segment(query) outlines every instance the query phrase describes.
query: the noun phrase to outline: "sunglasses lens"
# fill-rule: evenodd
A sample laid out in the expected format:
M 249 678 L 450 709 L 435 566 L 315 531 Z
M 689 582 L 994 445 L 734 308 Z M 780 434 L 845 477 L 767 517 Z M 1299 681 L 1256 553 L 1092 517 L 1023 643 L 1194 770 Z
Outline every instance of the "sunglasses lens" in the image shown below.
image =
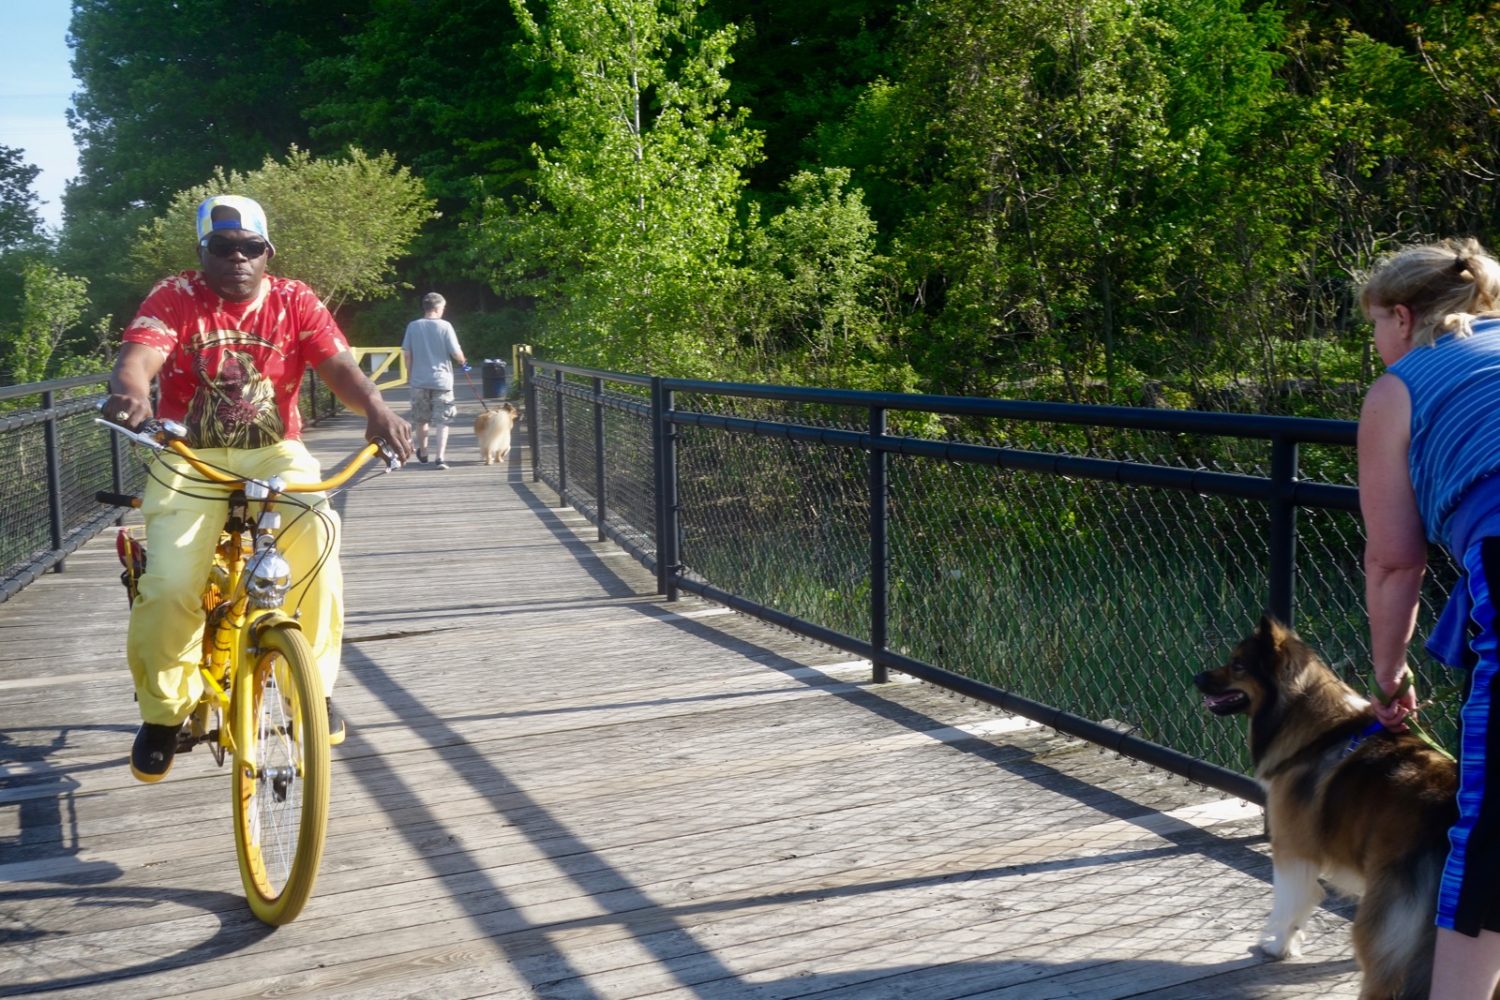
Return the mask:
M 268 249 L 268 244 L 259 240 L 237 241 L 219 237 L 211 237 L 207 242 L 206 246 L 209 253 L 217 257 L 226 258 L 237 251 L 248 259 L 255 259 L 266 253 Z

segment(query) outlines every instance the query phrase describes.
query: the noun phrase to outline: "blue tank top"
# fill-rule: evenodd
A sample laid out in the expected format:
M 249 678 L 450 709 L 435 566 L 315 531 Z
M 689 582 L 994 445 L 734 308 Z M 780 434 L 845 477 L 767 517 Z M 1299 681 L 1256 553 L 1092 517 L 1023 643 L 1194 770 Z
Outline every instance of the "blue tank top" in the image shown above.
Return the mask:
M 1388 369 L 1405 383 L 1411 399 L 1411 437 L 1409 467 L 1418 507 L 1428 539 L 1453 550 L 1450 532 L 1452 515 L 1473 485 L 1500 470 L 1500 318 L 1475 321 L 1471 336 L 1444 335 L 1431 346 L 1415 347 Z

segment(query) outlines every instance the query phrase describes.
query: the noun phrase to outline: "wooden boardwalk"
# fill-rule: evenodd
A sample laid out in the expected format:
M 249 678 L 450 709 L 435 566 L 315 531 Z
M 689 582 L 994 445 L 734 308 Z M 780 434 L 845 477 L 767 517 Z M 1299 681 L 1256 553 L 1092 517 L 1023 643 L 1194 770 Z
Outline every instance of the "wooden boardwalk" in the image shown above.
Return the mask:
M 108 534 L 0 608 L 0 996 L 132 997 L 737 998 L 1258 998 L 1355 996 L 1345 909 L 1319 910 L 1302 960 L 1269 964 L 1251 949 L 1271 898 L 1259 811 L 917 682 L 872 686 L 866 664 L 692 598 L 667 605 L 649 574 L 530 478 L 522 436 L 507 468 L 481 466 L 467 426 L 459 428 L 447 472 L 419 465 L 366 483 L 342 497 L 349 625 L 337 699 L 352 729 L 334 755 L 334 795 L 327 851 L 317 893 L 298 922 L 272 932 L 248 915 L 234 862 L 228 780 L 203 750 L 183 757 L 159 786 L 133 782 L 124 760 L 137 721 L 122 655 L 125 603 Z M 353 451 L 363 422 L 342 416 L 309 437 L 326 462 Z

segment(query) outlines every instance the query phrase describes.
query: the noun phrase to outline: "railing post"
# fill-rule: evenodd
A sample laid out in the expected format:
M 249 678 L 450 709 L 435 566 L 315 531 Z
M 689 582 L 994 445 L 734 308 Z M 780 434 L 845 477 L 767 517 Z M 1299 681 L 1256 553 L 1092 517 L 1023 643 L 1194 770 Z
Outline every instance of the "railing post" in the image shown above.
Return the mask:
M 1270 570 L 1268 609 L 1289 627 L 1293 626 L 1296 549 L 1297 508 L 1291 497 L 1298 473 L 1298 446 L 1297 441 L 1277 435 L 1272 441 L 1271 469 L 1274 497 L 1271 503 L 1269 544 Z
M 555 374 L 556 389 L 554 390 L 556 415 L 556 447 L 558 470 L 557 492 L 562 503 L 567 506 L 567 475 L 565 436 L 565 405 L 562 390 L 564 383 L 564 373 L 559 369 Z
M 57 419 L 54 413 L 55 395 L 53 391 L 43 391 L 41 398 L 42 406 L 47 415 L 43 424 L 47 490 L 52 547 L 55 552 L 62 553 L 64 542 L 60 468 L 61 464 L 61 451 L 57 426 Z M 64 573 L 65 561 L 60 558 L 52 570 L 57 573 Z
M 658 564 L 662 591 L 669 602 L 679 599 L 678 576 L 680 569 L 680 511 L 678 505 L 678 486 L 676 444 L 676 432 L 670 419 L 674 404 L 673 391 L 658 380 L 653 384 L 658 393 L 657 416 L 660 445 L 658 500 L 659 533 L 657 541 Z
M 872 649 L 872 683 L 888 682 L 888 668 L 882 657 L 888 646 L 889 587 L 888 582 L 889 560 L 888 529 L 889 501 L 888 476 L 888 453 L 881 448 L 871 446 L 869 456 L 870 608 L 870 641 Z M 887 416 L 885 408 L 872 406 L 869 413 L 869 433 L 875 445 L 886 434 Z
M 595 490 L 597 522 L 597 541 L 604 542 L 607 537 L 605 525 L 607 515 L 603 388 L 603 379 L 597 376 L 592 378 L 595 461 Z
M 654 500 L 654 533 L 656 560 L 657 594 L 666 595 L 668 585 L 668 574 L 664 539 L 666 535 L 667 518 L 665 510 L 664 438 L 665 432 L 662 378 L 653 376 L 650 382 L 652 477 Z
M 538 425 L 539 415 L 534 363 L 529 354 L 523 358 L 526 371 L 524 388 L 525 394 L 527 429 L 533 477 L 533 482 L 540 481 L 539 429 Z

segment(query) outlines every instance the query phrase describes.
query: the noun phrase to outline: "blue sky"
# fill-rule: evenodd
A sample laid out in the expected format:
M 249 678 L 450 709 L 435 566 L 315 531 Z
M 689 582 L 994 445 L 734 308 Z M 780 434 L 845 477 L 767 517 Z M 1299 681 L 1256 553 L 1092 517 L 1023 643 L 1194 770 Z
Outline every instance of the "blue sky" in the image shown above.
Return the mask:
M 55 227 L 61 223 L 61 197 L 65 182 L 76 173 L 76 151 L 64 115 L 77 84 L 70 69 L 71 50 L 66 45 L 66 34 L 71 17 L 71 0 L 0 0 L 0 93 L 0 144 L 23 149 L 23 160 L 42 169 L 32 188 L 45 203 L 39 208 L 44 221 Z

